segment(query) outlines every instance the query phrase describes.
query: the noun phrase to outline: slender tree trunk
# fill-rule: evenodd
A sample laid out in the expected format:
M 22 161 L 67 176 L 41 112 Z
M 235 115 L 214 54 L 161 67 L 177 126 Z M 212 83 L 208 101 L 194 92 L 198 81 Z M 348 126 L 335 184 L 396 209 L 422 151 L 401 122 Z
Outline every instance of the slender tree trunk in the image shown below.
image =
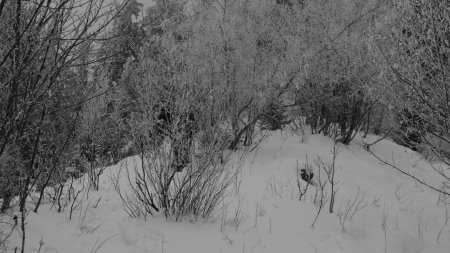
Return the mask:
M 25 227 L 26 205 L 26 200 L 28 196 L 29 192 L 29 187 L 31 182 L 31 178 L 33 174 L 33 169 L 36 156 L 42 131 L 40 130 L 39 129 L 34 145 L 32 157 L 30 161 L 29 162 L 28 168 L 25 176 L 26 178 L 21 190 L 20 199 L 20 207 L 21 219 L 22 225 L 21 223 L 22 237 L 22 251 L 20 252 L 24 253 L 25 248 L 25 244 L 26 234 Z M 44 111 L 41 120 L 42 121 L 44 117 L 45 114 Z
M 380 117 L 380 118 L 377 125 L 374 130 L 374 134 L 377 135 L 379 135 L 381 130 L 382 122 L 384 117 L 384 113 L 382 111 Z
M 363 138 L 366 138 L 369 131 L 370 126 L 371 112 L 373 110 L 369 109 L 367 119 L 365 130 L 365 134 L 364 134 Z
M 250 146 L 252 143 L 253 139 L 253 135 L 256 124 L 256 122 L 249 127 L 245 133 L 245 137 L 244 144 L 246 146 Z M 250 121 L 254 115 L 254 110 L 252 109 L 250 109 L 248 118 Z

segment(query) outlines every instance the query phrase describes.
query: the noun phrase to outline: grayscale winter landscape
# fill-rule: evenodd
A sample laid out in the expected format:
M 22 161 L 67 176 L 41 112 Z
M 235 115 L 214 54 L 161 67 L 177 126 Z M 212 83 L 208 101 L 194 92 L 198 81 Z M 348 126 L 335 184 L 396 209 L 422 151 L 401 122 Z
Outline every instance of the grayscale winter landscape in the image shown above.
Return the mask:
M 203 253 L 449 253 L 450 246 L 450 2 L 438 0 L 63 0 L 0 0 L 0 253 L 178 253 L 182 252 Z

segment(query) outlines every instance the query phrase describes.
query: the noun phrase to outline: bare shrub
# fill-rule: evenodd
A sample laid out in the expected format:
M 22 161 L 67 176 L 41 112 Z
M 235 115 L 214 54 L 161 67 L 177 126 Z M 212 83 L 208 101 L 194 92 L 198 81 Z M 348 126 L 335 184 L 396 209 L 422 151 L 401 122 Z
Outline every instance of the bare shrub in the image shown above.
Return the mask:
M 297 161 L 296 174 L 297 188 L 299 192 L 299 201 L 301 201 L 303 197 L 307 192 L 309 188 L 310 184 L 311 185 L 309 181 L 305 182 L 301 177 L 301 172 L 303 168 L 306 171 L 312 171 L 313 169 L 309 163 L 307 158 L 306 160 L 306 164 L 304 164 L 301 170 L 298 164 L 298 159 Z
M 8 241 L 14 232 L 14 231 L 18 229 L 18 220 L 17 216 L 8 214 L 6 213 L 1 213 L 0 216 L 0 252 L 8 252 L 9 249 L 8 245 Z
M 355 197 L 351 197 L 345 202 L 346 201 L 341 202 L 341 204 L 339 208 L 337 216 L 339 217 L 339 221 L 341 226 L 341 232 L 344 233 L 346 223 L 347 223 L 352 220 L 354 216 L 368 205 L 366 200 L 365 199 L 365 194 L 360 191 L 360 187 L 359 189 L 358 187 L 357 192 Z
M 82 204 L 83 199 L 85 192 L 85 191 L 89 191 L 89 188 L 86 190 L 84 179 L 84 176 L 83 179 L 82 184 L 82 188 L 75 189 L 74 186 L 74 179 L 72 176 L 70 183 L 68 191 L 69 193 L 68 198 L 68 202 L 70 202 L 70 206 L 69 219 L 72 219 L 72 215 L 74 210 L 80 205 Z M 85 194 L 88 195 L 88 193 Z
M 322 169 L 318 166 L 317 175 L 317 182 L 315 186 L 315 192 L 313 200 L 313 204 L 317 206 L 318 208 L 317 213 L 313 222 L 310 227 L 314 227 L 315 223 L 316 223 L 321 212 L 323 208 L 326 204 L 329 198 L 329 197 L 325 190 L 326 185 L 327 181 L 323 180 L 322 179 L 321 173 Z M 317 165 L 317 161 L 316 159 L 316 163 Z
M 339 145 L 336 136 L 334 139 L 333 147 L 331 152 L 332 158 L 330 163 L 326 163 L 319 157 L 317 158 L 315 164 L 316 162 L 317 167 L 322 168 L 325 172 L 327 176 L 327 178 L 331 188 L 329 208 L 329 213 L 333 213 L 334 209 L 335 199 L 337 191 L 336 185 L 339 183 L 335 178 L 336 166 L 336 160 L 339 153 Z
M 339 144 L 337 140 L 337 134 L 335 134 L 334 142 L 333 147 L 331 151 L 331 162 L 328 163 L 323 160 L 322 157 L 318 156 L 314 159 L 314 166 L 309 163 L 307 158 L 306 164 L 304 164 L 303 168 L 299 169 L 298 162 L 297 163 L 296 175 L 297 177 L 297 186 L 299 193 L 299 201 L 306 194 L 309 185 L 313 185 L 320 188 L 325 187 L 325 183 L 321 182 L 320 177 L 321 170 L 325 173 L 326 179 L 330 185 L 331 191 L 329 198 L 330 201 L 329 206 L 329 213 L 333 213 L 334 209 L 335 198 L 338 190 L 335 186 L 340 182 L 335 179 L 336 166 L 336 162 L 339 152 Z M 313 201 L 316 205 L 316 200 L 320 198 L 321 194 L 316 188 L 315 196 Z M 307 178 L 302 178 L 302 170 L 307 176 Z M 306 186 L 302 188 L 302 181 L 305 182 L 306 180 Z M 314 171 L 317 171 L 318 175 L 314 179 Z
M 276 179 L 276 178 L 272 176 L 267 183 L 267 187 L 273 196 L 276 196 L 282 199 L 283 198 L 284 198 L 285 193 L 290 187 L 291 182 L 290 178 L 286 178 L 286 180 L 281 182 L 277 180 Z
M 8 210 L 13 207 L 17 204 L 14 197 L 18 195 L 19 190 L 17 186 L 17 179 L 20 175 L 20 171 L 16 171 L 16 167 L 20 166 L 20 161 L 14 157 L 17 151 L 11 148 L 6 151 L 4 155 L 0 157 L 0 198 L 1 200 L 0 213 L 4 213 Z
M 223 163 L 218 162 L 213 158 L 219 155 L 220 150 L 210 149 L 200 157 L 196 158 L 193 164 L 189 166 L 181 173 L 174 173 L 173 171 L 171 176 L 165 180 L 164 185 L 160 180 L 156 185 L 166 196 L 161 196 L 160 201 L 168 201 L 162 205 L 173 215 L 178 219 L 180 216 L 190 214 L 204 218 L 209 218 L 212 214 L 215 208 L 221 201 L 228 187 L 237 175 L 237 170 L 233 168 L 228 164 L 230 157 L 225 157 Z M 173 177 L 172 182 L 170 177 Z
M 307 142 L 307 138 L 305 130 L 305 127 L 306 125 L 304 117 L 297 115 L 294 114 L 293 119 L 292 119 L 290 124 L 289 125 L 289 129 L 288 129 L 292 134 L 293 135 L 301 136 L 302 139 L 301 140 L 302 143 L 306 143 Z
M 448 226 L 450 218 L 449 208 L 446 205 L 444 212 L 444 217 L 443 221 L 444 220 L 441 228 L 436 239 L 436 240 L 439 244 L 439 240 L 441 235 L 444 230 L 444 228 L 446 228 Z
M 387 225 L 388 211 L 386 207 L 384 207 L 382 215 L 382 222 L 381 227 L 384 233 L 385 253 L 387 253 Z
M 80 193 L 84 192 L 84 180 L 82 183 L 82 189 L 78 192 L 76 192 L 74 184 L 78 180 L 71 176 L 68 180 L 64 172 L 59 175 L 53 175 L 53 181 L 50 186 L 41 191 L 46 194 L 47 199 L 52 203 L 51 208 L 56 207 L 57 212 L 62 212 L 69 204 L 71 207 L 71 214 L 77 199 Z
M 297 163 L 296 178 L 297 176 L 297 186 L 299 193 L 299 201 L 301 201 L 308 191 L 310 187 L 314 190 L 311 200 L 312 203 L 318 208 L 317 213 L 311 225 L 312 228 L 317 221 L 319 216 L 330 197 L 326 191 L 326 187 L 328 180 L 323 178 L 326 171 L 324 167 L 325 164 L 319 156 L 314 160 L 314 164 L 310 164 L 307 157 L 304 166 L 299 169 L 298 162 Z M 324 176 L 328 178 L 327 174 Z
M 167 218 L 178 220 L 184 216 L 191 216 L 195 219 L 200 217 L 205 219 L 210 218 L 222 200 L 229 186 L 236 180 L 243 156 L 238 157 L 238 161 L 232 161 L 231 152 L 224 152 L 227 143 L 203 143 L 201 147 L 196 145 L 189 150 L 190 162 L 181 170 L 174 169 L 174 158 L 175 147 L 169 140 L 164 146 L 152 148 L 148 153 L 141 152 L 140 161 L 126 168 L 130 191 L 126 192 L 118 187 L 119 194 L 129 215 L 135 217 L 151 215 L 158 211 L 163 210 Z M 219 140 L 221 138 L 209 138 Z

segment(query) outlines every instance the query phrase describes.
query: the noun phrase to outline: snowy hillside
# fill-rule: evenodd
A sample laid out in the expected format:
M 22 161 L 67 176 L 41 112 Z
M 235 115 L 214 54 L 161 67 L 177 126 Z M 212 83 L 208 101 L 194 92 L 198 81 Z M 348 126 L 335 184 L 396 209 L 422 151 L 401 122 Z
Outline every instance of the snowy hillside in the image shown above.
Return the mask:
M 362 140 L 359 136 L 348 146 L 339 145 L 336 163 L 336 196 L 334 213 L 328 213 L 328 201 L 324 206 L 314 226 L 311 226 L 318 212 L 318 206 L 312 204 L 317 188 L 311 185 L 300 202 L 297 184 L 297 167 L 302 168 L 307 160 L 314 168 L 314 161 L 319 155 L 325 163 L 331 162 L 333 143 L 330 138 L 319 135 L 308 136 L 303 142 L 301 137 L 287 133 L 273 132 L 260 146 L 249 154 L 238 179 L 232 186 L 224 202 L 216 212 L 214 220 L 191 222 L 187 218 L 182 222 L 170 222 L 160 213 L 146 220 L 128 217 L 110 179 L 139 157 L 131 157 L 107 169 L 100 178 L 100 190 L 84 196 L 83 203 L 75 208 L 69 221 L 70 206 L 60 213 L 47 202 L 37 214 L 30 212 L 27 225 L 27 252 L 57 252 L 64 253 L 87 252 L 117 252 L 198 253 L 255 252 L 281 253 L 298 252 L 352 253 L 399 252 L 450 252 L 450 225 L 447 221 L 449 214 L 437 193 L 382 164 L 364 149 Z M 431 167 L 414 152 L 387 140 L 383 140 L 372 147 L 374 153 L 392 162 L 433 184 L 439 186 L 438 177 L 434 177 Z M 370 143 L 377 139 L 374 135 L 363 140 Z M 307 185 L 302 181 L 301 188 Z

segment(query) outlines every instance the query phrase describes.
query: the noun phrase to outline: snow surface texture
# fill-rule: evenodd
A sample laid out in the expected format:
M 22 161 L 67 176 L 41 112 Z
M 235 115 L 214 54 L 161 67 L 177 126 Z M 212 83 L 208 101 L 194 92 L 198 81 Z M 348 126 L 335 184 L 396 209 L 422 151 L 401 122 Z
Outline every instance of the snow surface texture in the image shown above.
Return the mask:
M 328 213 L 328 202 L 323 209 L 314 227 L 310 227 L 319 209 L 313 203 L 315 188 L 311 187 L 299 202 L 295 168 L 304 166 L 307 156 L 310 165 L 319 154 L 325 162 L 331 162 L 332 139 L 318 135 L 312 135 L 307 138 L 275 131 L 257 149 L 247 156 L 247 160 L 238 179 L 235 183 L 212 221 L 184 222 L 168 222 L 162 213 L 145 219 L 130 218 L 123 210 L 121 201 L 114 189 L 111 178 L 118 174 L 121 167 L 120 163 L 105 170 L 100 179 L 100 188 L 98 192 L 91 191 L 74 211 L 72 219 L 68 220 L 70 207 L 59 213 L 48 203 L 43 205 L 37 214 L 30 212 L 27 218 L 27 252 L 38 252 L 41 239 L 43 243 L 40 253 L 55 252 L 65 253 L 86 252 L 99 252 L 213 253 L 237 252 L 241 253 L 260 252 L 278 253 L 289 252 L 344 252 L 348 253 L 395 252 L 450 252 L 450 226 L 444 225 L 446 214 L 444 203 L 438 203 L 439 194 L 382 164 L 364 149 L 362 140 L 357 138 L 348 146 L 339 145 L 340 150 L 336 162 L 337 193 L 334 213 Z M 419 155 L 388 140 L 383 140 L 370 148 L 375 154 L 390 161 L 394 158 L 396 164 L 429 182 L 439 185 L 439 178 Z M 358 196 L 361 210 L 357 211 L 351 219 L 344 219 L 345 207 Z M 139 157 L 130 157 L 121 162 L 131 164 Z M 363 141 L 370 142 L 376 141 L 377 136 L 370 136 Z M 10 243 L 20 245 L 18 238 L 13 238 Z M 126 181 L 121 178 L 120 183 L 126 186 Z

